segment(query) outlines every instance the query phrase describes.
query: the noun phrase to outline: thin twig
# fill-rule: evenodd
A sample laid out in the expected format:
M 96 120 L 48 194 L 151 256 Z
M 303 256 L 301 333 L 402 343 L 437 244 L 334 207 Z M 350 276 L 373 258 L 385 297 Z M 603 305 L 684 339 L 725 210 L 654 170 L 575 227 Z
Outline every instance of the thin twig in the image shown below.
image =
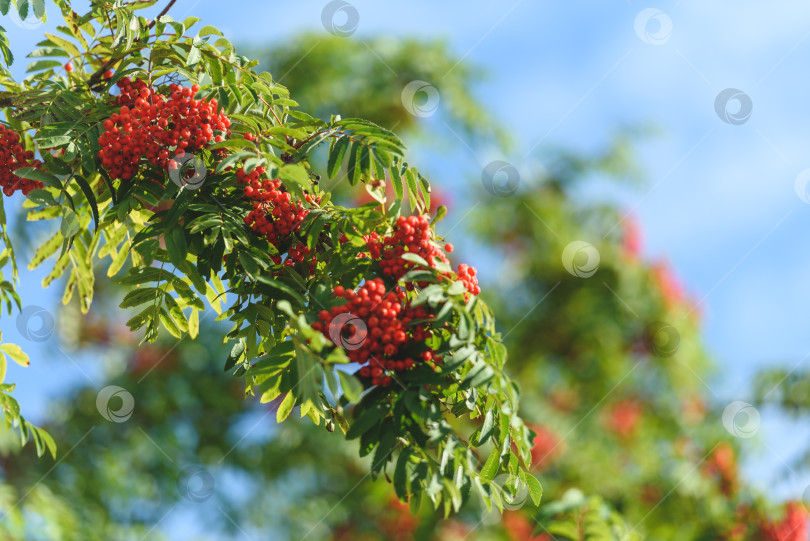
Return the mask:
M 88 87 L 93 88 L 98 84 L 106 71 L 111 68 L 114 64 L 120 60 L 120 57 L 113 57 L 106 62 L 95 72 L 91 76 L 87 81 Z M 147 29 L 151 30 L 159 19 L 168 13 L 177 0 L 170 0 L 164 8 L 147 26 Z

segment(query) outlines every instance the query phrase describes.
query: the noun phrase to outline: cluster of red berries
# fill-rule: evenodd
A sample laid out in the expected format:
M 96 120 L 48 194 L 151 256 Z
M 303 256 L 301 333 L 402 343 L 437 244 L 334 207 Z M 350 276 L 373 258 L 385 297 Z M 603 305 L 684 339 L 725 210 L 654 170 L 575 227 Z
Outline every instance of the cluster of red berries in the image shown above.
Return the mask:
M 476 295 L 480 294 L 481 290 L 478 284 L 477 273 L 477 269 L 466 264 L 463 263 L 458 265 L 457 273 L 458 279 L 462 282 L 469 293 Z
M 720 442 L 702 468 L 705 475 L 716 478 L 719 483 L 719 487 L 721 491 L 725 496 L 730 497 L 736 493 L 738 484 L 738 469 L 737 462 L 734 450 L 731 445 L 726 442 Z
M 434 269 L 437 262 L 448 263 L 446 255 L 437 244 L 432 241 L 433 234 L 430 227 L 428 215 L 419 216 L 399 217 L 393 228 L 393 233 L 389 236 L 381 237 L 375 232 L 364 237 L 370 254 L 373 259 L 380 259 L 380 267 L 383 274 L 398 280 L 414 267 L 415 263 L 402 258 L 405 253 L 411 253 L 421 257 Z M 480 292 L 476 275 L 476 269 L 465 264 L 461 264 L 458 268 L 458 279 L 463 282 L 468 292 L 477 296 Z M 452 244 L 445 244 L 445 251 L 450 254 L 454 249 Z M 407 289 L 412 289 L 414 284 L 407 284 Z
M 801 504 L 794 502 L 787 503 L 785 516 L 782 521 L 771 523 L 764 523 L 760 525 L 760 529 L 763 541 L 806 541 L 808 537 L 808 528 L 807 526 L 808 514 Z
M 410 369 L 416 362 L 413 356 L 407 356 L 402 351 L 406 345 L 427 339 L 430 334 L 423 323 L 412 323 L 416 320 L 426 320 L 434 318 L 423 306 L 412 307 L 404 305 L 406 293 L 400 288 L 387 292 L 381 278 L 365 281 L 356 291 L 339 286 L 334 289 L 334 296 L 347 300 L 346 304 L 319 312 L 319 320 L 312 325 L 314 329 L 323 333 L 336 345 L 343 348 L 351 361 L 363 365 L 359 373 L 363 377 L 370 377 L 373 385 L 388 386 L 392 381 L 391 373 Z M 434 354 L 433 350 L 428 348 L 415 357 L 424 361 L 441 362 L 441 357 Z
M 207 102 L 192 98 L 199 89 L 198 85 L 183 87 L 173 84 L 169 86 L 170 93 L 168 98 L 160 94 L 143 81 L 124 78 L 116 83 L 122 91 L 115 103 L 121 106 L 119 111 L 103 122 L 104 132 L 99 138 L 100 150 L 97 156 L 113 178 L 130 179 L 136 174 L 141 158 L 144 157 L 157 167 L 165 169 L 174 155 L 198 151 L 213 141 L 220 142 L 229 132 L 230 120 L 222 113 L 216 114 L 217 102 L 213 99 Z
M 0 184 L 6 196 L 11 196 L 15 191 L 20 190 L 26 195 L 32 190 L 42 188 L 43 184 L 38 181 L 22 178 L 14 174 L 15 169 L 25 167 L 40 168 L 42 163 L 34 158 L 34 152 L 25 150 L 22 144 L 20 136 L 13 130 L 0 126 Z
M 406 217 L 400 216 L 395 223 L 392 235 L 381 238 L 375 233 L 364 237 L 370 253 L 373 259 L 381 259 L 380 266 L 383 274 L 397 280 L 406 274 L 416 264 L 401 257 L 406 253 L 416 254 L 426 260 L 431 267 L 435 266 L 436 260 L 447 263 L 448 261 L 443 251 L 432 240 L 432 233 L 427 215 Z
M 297 263 L 303 262 L 306 256 L 310 254 L 310 249 L 303 243 L 299 243 L 292 246 L 289 250 L 288 254 L 288 258 L 285 262 L 285 265 L 291 266 Z
M 270 180 L 262 177 L 265 173 L 265 168 L 258 167 L 249 173 L 245 173 L 243 167 L 236 171 L 237 177 L 240 182 L 246 185 L 244 189 L 245 196 L 254 202 L 252 211 L 245 217 L 245 222 L 256 233 L 267 238 L 270 243 L 278 247 L 291 235 L 299 230 L 302 222 L 309 212 L 299 201 L 293 201 L 291 194 L 282 190 L 282 184 L 280 180 Z M 307 201 L 312 202 L 311 198 L 307 195 Z

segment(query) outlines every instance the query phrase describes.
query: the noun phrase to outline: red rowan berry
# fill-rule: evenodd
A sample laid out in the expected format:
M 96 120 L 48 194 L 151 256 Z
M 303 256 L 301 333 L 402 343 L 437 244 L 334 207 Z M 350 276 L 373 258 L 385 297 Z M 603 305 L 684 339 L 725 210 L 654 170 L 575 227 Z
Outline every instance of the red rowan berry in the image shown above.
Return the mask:
M 20 143 L 21 139 L 17 133 L 10 129 L 0 126 L 0 186 L 6 196 L 10 196 L 19 189 L 25 196 L 32 190 L 44 187 L 43 182 L 22 178 L 14 174 L 15 170 L 24 167 L 32 167 L 39 170 L 43 162 L 34 159 L 34 154 L 30 151 L 26 151 Z
M 178 85 L 170 85 L 170 99 L 152 90 L 144 81 L 124 77 L 117 84 L 121 92 L 115 103 L 121 106 L 119 111 L 102 124 L 105 130 L 99 138 L 100 149 L 99 156 L 103 164 L 113 178 L 132 178 L 143 157 L 157 167 L 166 168 L 168 160 L 168 153 L 173 147 L 176 156 L 186 151 L 196 152 L 205 147 L 216 137 L 229 133 L 230 120 L 222 113 L 217 114 L 215 101 L 206 102 L 189 98 L 194 87 L 184 96 Z
M 319 313 L 319 321 L 313 324 L 313 328 L 320 331 L 338 346 L 343 347 L 351 361 L 372 367 L 370 371 L 361 369 L 361 376 L 370 374 L 372 384 L 386 386 L 392 382 L 391 373 L 411 369 L 414 364 L 413 358 L 404 356 L 400 350 L 407 346 L 411 351 L 411 345 L 426 340 L 431 334 L 424 323 L 411 323 L 416 320 L 427 320 L 432 316 L 424 306 L 412 307 L 405 304 L 405 292 L 399 288 L 388 292 L 381 278 L 369 279 L 354 291 L 337 286 L 334 292 L 336 298 L 345 298 L 346 304 Z M 353 329 L 363 329 L 351 337 L 344 336 L 342 327 L 357 319 L 361 321 L 351 324 Z M 421 354 L 420 359 L 433 359 L 433 351 L 427 347 L 427 355 Z

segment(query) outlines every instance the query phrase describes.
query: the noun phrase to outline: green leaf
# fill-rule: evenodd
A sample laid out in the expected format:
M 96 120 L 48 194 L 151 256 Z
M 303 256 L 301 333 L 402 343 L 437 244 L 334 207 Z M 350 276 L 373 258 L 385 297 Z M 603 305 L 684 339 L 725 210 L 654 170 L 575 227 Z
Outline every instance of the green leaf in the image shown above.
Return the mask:
M 40 60 L 31 63 L 27 65 L 26 70 L 27 72 L 31 73 L 31 72 L 44 70 L 50 68 L 59 67 L 63 66 L 63 62 L 56 60 Z
M 431 268 L 427 261 L 416 253 L 407 252 L 402 254 L 401 259 L 415 263 L 421 266 Z
M 420 182 L 422 198 L 424 202 L 424 209 L 426 210 L 430 208 L 430 196 L 431 190 L 430 185 L 427 179 L 421 175 L 418 175 L 419 181 Z
M 520 477 L 526 483 L 529 494 L 535 506 L 539 505 L 542 498 L 543 490 L 542 486 L 539 480 L 530 473 L 528 472 L 521 471 Z
M 495 374 L 494 370 L 488 365 L 482 362 L 472 368 L 472 369 L 466 376 L 462 382 L 462 386 L 475 388 L 483 385 L 492 379 Z
M 91 210 L 93 214 L 94 226 L 97 230 L 99 223 L 99 212 L 94 192 L 85 178 L 79 175 L 75 175 L 74 178 L 80 187 L 91 207 Z
M 496 445 L 492 450 L 480 472 L 480 477 L 486 480 L 492 480 L 495 476 L 499 468 L 500 462 L 500 450 Z
M 448 287 L 447 292 L 448 295 L 462 295 L 466 291 L 466 287 L 462 281 L 459 280 L 454 282 Z
M 354 144 L 349 151 L 350 154 L 347 166 L 347 174 L 349 179 L 350 185 L 354 186 L 358 183 L 361 177 L 362 170 L 361 161 L 361 154 L 364 148 L 361 144 Z
M 327 168 L 327 173 L 330 178 L 334 178 L 336 175 L 341 165 L 349 145 L 349 138 L 340 138 L 334 144 L 329 154 Z
M 431 223 L 435 224 L 443 220 L 447 213 L 447 207 L 443 205 L 441 205 L 436 209 L 436 214 Z
M 61 48 L 67 52 L 74 58 L 78 58 L 82 56 L 75 44 L 68 40 L 59 36 L 54 35 L 49 33 L 45 33 L 45 35 L 52 43 Z M 20 17 L 24 20 L 26 18 Z
M 69 208 L 63 208 L 63 215 L 60 230 L 62 235 L 66 240 L 77 234 L 80 228 L 80 224 L 78 216 L 75 211 Z
M 173 227 L 168 234 L 164 236 L 167 251 L 168 251 L 170 260 L 175 267 L 182 268 L 186 260 L 188 248 L 184 229 L 181 227 Z
M 154 287 L 147 287 L 149 288 L 135 289 L 127 294 L 119 307 L 126 308 L 139 305 L 150 301 L 154 301 L 158 296 L 163 294 L 164 290 Z
M 0 349 L 6 354 L 13 360 L 19 364 L 25 367 L 30 366 L 30 361 L 28 355 L 26 355 L 18 345 L 12 344 L 1 344 Z
M 395 491 L 398 497 L 402 501 L 407 501 L 408 497 L 407 484 L 407 466 L 411 453 L 411 449 L 405 449 L 399 455 L 395 469 L 393 480 Z
M 126 286 L 139 285 L 149 282 L 154 282 L 169 281 L 176 279 L 172 273 L 163 269 L 156 267 L 132 267 L 125 276 L 115 281 L 120 285 Z
M 244 353 L 246 349 L 246 343 L 242 340 L 238 340 L 233 346 L 225 364 L 224 371 L 227 371 L 234 367 L 241 358 Z
M 277 422 L 280 423 L 284 421 L 290 414 L 295 404 L 295 397 L 292 392 L 288 392 L 285 397 L 282 401 L 277 411 Z
M 384 428 L 372 460 L 372 471 L 377 472 L 382 471 L 387 463 L 391 458 L 396 442 L 396 435 L 392 423 L 387 423 Z
M 363 386 L 359 379 L 353 375 L 342 371 L 338 371 L 338 374 L 343 392 L 344 396 L 351 402 L 358 402 L 363 391 Z
M 14 174 L 22 178 L 39 181 L 48 186 L 60 189 L 62 189 L 62 183 L 57 177 L 45 171 L 28 167 L 15 169 Z
M 36 428 L 38 434 L 51 454 L 51 455 L 55 460 L 57 451 L 57 446 L 55 442 L 51 436 L 48 432 L 40 428 Z
M 279 170 L 278 175 L 282 181 L 291 181 L 305 188 L 309 188 L 311 183 L 306 170 L 303 166 L 296 164 L 289 165 L 286 165 Z
M 189 335 L 192 339 L 196 339 L 199 333 L 199 327 L 200 323 L 199 312 L 198 310 L 192 310 L 191 314 L 188 321 L 188 331 Z
M 29 269 L 33 269 L 39 266 L 44 261 L 55 254 L 64 241 L 64 238 L 61 233 L 57 231 L 51 238 L 41 245 L 39 247 L 36 251 L 29 265 Z
M 72 137 L 68 135 L 60 135 L 56 136 L 47 136 L 37 137 L 36 140 L 38 146 L 40 150 L 52 148 L 61 146 L 66 145 L 72 142 Z
M 390 170 L 390 175 L 397 199 L 401 201 L 404 197 L 404 187 L 399 166 L 400 165 L 396 164 Z
M 180 329 L 172 318 L 169 313 L 164 307 L 159 310 L 159 318 L 162 323 L 165 329 L 173 336 L 178 339 L 182 337 L 182 333 Z
M 189 51 L 186 61 L 186 65 L 190 66 L 194 65 L 200 62 L 201 58 L 201 52 L 199 48 L 195 46 L 192 46 Z
M 45 4 L 44 0 L 32 0 L 32 2 L 34 13 L 37 19 L 43 19 L 45 12 Z
M 168 312 L 168 315 L 180 333 L 178 337 L 182 337 L 182 333 L 187 333 L 189 330 L 189 325 L 185 315 L 175 299 L 170 295 L 164 295 L 164 302 Z
M 107 272 L 107 276 L 111 277 L 118 273 L 125 263 L 130 252 L 129 248 L 126 244 L 121 247 L 119 252 L 114 257 Z
M 418 191 L 415 174 L 413 169 L 407 169 L 405 172 L 405 178 L 408 188 L 409 204 L 412 211 L 415 209 L 418 203 Z
M 297 301 L 304 307 L 306 304 L 306 300 L 288 284 L 278 279 L 274 279 L 263 275 L 260 275 L 255 278 L 259 282 L 279 290 L 294 298 Z
M 489 439 L 493 432 L 495 424 L 494 421 L 494 408 L 487 411 L 481 429 L 476 445 L 479 446 L 485 443 Z
M 47 206 L 57 206 L 59 205 L 56 201 L 53 196 L 49 191 L 42 189 L 35 189 L 28 193 L 27 198 L 38 205 Z
M 382 418 L 388 411 L 380 404 L 376 404 L 363 411 L 358 418 L 354 420 L 346 434 L 346 439 L 351 440 L 359 437 L 377 425 Z
M 202 19 L 198 17 L 191 16 L 184 19 L 183 23 L 182 23 L 185 30 L 189 29 Z
M 212 35 L 223 36 L 220 30 L 215 27 L 210 25 L 206 25 L 199 31 L 197 35 L 201 37 L 203 36 Z

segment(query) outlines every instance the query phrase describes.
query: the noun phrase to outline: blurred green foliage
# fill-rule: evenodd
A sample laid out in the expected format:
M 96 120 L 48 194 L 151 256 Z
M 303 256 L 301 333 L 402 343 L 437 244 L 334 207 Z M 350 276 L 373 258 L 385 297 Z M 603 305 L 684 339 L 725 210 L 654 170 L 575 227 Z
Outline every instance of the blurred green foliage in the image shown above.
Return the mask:
M 420 133 L 435 142 L 436 138 L 425 130 L 420 118 L 412 114 L 403 106 L 402 91 L 412 81 L 422 81 L 436 88 L 440 97 L 441 120 L 465 138 L 477 140 L 493 138 L 502 146 L 508 145 L 510 137 L 504 127 L 495 121 L 484 105 L 487 101 L 473 94 L 473 87 L 486 75 L 482 70 L 458 59 L 445 42 L 412 38 L 377 37 L 350 39 L 328 35 L 304 33 L 271 49 L 248 50 L 250 56 L 260 60 L 260 66 L 274 74 L 278 82 L 287 86 L 300 104 L 324 119 L 335 113 L 347 117 L 361 116 L 396 132 Z M 415 100 L 426 100 L 428 96 L 418 93 Z

